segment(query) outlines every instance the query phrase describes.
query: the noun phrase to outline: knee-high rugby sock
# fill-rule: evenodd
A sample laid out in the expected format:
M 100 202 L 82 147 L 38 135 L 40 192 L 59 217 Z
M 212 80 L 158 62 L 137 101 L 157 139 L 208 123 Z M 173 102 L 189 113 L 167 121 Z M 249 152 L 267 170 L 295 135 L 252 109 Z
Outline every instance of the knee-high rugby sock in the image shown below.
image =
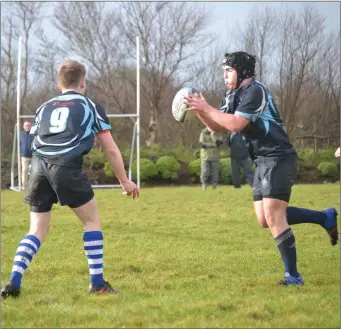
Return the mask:
M 323 212 L 304 208 L 300 208 L 289 206 L 288 206 L 286 211 L 287 219 L 288 224 L 291 225 L 303 223 L 311 223 L 323 225 L 325 223 L 326 219 L 326 214 Z
M 88 231 L 90 232 L 85 232 L 83 237 L 85 254 L 87 255 L 90 275 L 90 280 L 92 285 L 97 287 L 101 287 L 104 283 L 103 274 L 103 235 L 101 231 Z
M 38 251 L 40 247 L 40 240 L 36 236 L 32 235 L 26 235 L 21 241 L 18 246 L 14 260 L 13 266 L 10 278 L 16 288 L 20 288 L 22 278 L 25 271 L 35 255 Z
M 297 263 L 296 251 L 296 247 L 295 238 L 291 229 L 292 228 L 289 228 L 284 231 L 278 236 L 275 239 L 276 244 L 279 250 L 284 264 L 285 272 L 287 272 L 292 276 L 297 277 L 300 275 L 298 274 L 296 261 Z

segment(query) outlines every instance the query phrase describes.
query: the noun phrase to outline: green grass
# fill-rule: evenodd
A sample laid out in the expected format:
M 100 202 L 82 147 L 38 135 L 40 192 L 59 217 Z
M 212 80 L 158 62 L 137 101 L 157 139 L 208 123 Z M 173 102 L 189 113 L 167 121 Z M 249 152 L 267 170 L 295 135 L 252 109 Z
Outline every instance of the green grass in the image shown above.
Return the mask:
M 305 287 L 279 287 L 275 285 L 283 277 L 283 268 L 278 251 L 268 230 L 259 228 L 253 212 L 251 190 L 247 185 L 238 191 L 226 186 L 204 192 L 198 187 L 154 188 L 142 189 L 140 200 L 134 201 L 122 196 L 119 190 L 97 190 L 96 195 L 100 209 L 104 239 L 104 277 L 122 294 L 110 296 L 89 296 L 86 291 L 89 284 L 87 263 L 83 248 L 81 224 L 67 207 L 55 206 L 49 235 L 33 262 L 24 275 L 20 299 L 8 299 L 2 302 L 2 327 L 7 328 L 136 328 L 202 328 L 206 327 L 235 328 L 336 328 L 340 326 L 340 246 L 332 247 L 324 230 L 318 225 L 297 225 L 293 227 L 297 241 L 298 267 L 305 280 Z M 17 245 L 28 229 L 28 206 L 22 204 L 22 193 L 2 192 L 2 285 L 8 280 Z M 294 187 L 291 204 L 316 209 L 331 207 L 339 208 L 340 190 L 338 184 L 322 185 L 302 185 Z

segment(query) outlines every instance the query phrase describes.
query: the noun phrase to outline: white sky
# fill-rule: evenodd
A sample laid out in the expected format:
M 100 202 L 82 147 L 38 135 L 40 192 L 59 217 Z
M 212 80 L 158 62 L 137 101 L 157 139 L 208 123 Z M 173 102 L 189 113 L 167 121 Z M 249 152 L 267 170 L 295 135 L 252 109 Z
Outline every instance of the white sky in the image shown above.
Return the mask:
M 242 2 L 214 2 L 210 3 L 206 2 L 206 4 L 213 5 L 214 9 L 214 15 L 216 18 L 214 28 L 223 32 L 226 27 L 227 26 L 231 28 L 238 22 L 242 24 L 252 9 L 256 6 L 262 7 L 263 6 L 269 6 L 280 9 L 278 8 L 301 9 L 306 4 L 313 5 L 322 15 L 326 17 L 326 27 L 335 31 L 340 29 L 340 1 L 328 2 L 309 2 L 305 1 L 295 2 Z
M 224 2 L 204 1 L 198 3 L 205 5 L 212 14 L 212 24 L 210 29 L 221 35 L 221 39 L 225 41 L 227 28 L 233 28 L 238 23 L 242 25 L 251 11 L 256 6 L 271 6 L 275 8 L 287 7 L 291 9 L 296 9 L 298 10 L 302 8 L 304 4 L 310 4 L 318 9 L 321 14 L 326 17 L 326 27 L 331 30 L 336 31 L 340 29 L 340 1 L 329 2 L 325 1 L 315 2 L 299 1 L 301 2 L 246 2 L 242 1 L 238 2 Z M 48 19 L 46 19 L 43 26 L 48 34 L 55 32 L 54 28 L 50 23 Z M 46 14 L 52 14 L 52 8 L 54 1 L 46 4 Z M 115 3 L 107 1 L 105 6 L 110 6 Z
M 296 2 L 272 2 L 268 1 L 262 2 L 245 2 L 247 1 L 231 2 L 201 1 L 197 4 L 202 4 L 206 6 L 207 10 L 211 15 L 212 24 L 208 27 L 208 31 L 216 33 L 223 46 L 227 45 L 229 35 L 233 29 L 238 24 L 243 25 L 250 13 L 255 7 L 270 6 L 276 8 L 288 8 L 299 11 L 305 4 L 309 4 L 317 8 L 320 13 L 325 17 L 325 24 L 328 29 L 335 32 L 340 31 L 340 1 L 328 1 L 313 2 L 304 1 Z M 48 36 L 58 39 L 59 31 L 53 27 L 48 16 L 53 14 L 53 6 L 58 2 L 45 2 L 43 11 L 41 12 L 47 17 L 43 22 L 42 26 Z M 107 7 L 109 8 L 113 6 L 115 2 L 105 1 Z M 33 44 L 39 40 L 33 38 Z M 71 57 L 78 59 L 74 56 Z

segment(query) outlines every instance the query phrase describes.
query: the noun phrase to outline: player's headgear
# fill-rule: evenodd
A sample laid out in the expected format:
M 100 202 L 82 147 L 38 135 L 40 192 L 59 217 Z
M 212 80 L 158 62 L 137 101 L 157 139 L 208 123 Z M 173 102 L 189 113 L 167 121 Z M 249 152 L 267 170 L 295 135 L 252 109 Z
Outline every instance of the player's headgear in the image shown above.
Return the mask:
M 238 88 L 243 80 L 247 78 L 252 77 L 255 75 L 255 65 L 256 61 L 255 56 L 249 54 L 245 52 L 236 52 L 232 53 L 225 53 L 223 63 L 224 70 L 227 66 L 229 66 L 235 69 L 237 73 L 237 88 Z

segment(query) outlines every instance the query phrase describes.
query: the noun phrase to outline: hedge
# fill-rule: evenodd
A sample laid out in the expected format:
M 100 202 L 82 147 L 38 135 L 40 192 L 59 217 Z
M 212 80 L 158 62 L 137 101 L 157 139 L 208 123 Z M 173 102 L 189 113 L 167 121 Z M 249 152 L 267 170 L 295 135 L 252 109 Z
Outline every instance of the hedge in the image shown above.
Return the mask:
M 158 171 L 162 178 L 167 179 L 175 180 L 178 176 L 181 166 L 179 162 L 173 157 L 169 156 L 163 156 L 158 159 L 156 163 L 156 167 Z

